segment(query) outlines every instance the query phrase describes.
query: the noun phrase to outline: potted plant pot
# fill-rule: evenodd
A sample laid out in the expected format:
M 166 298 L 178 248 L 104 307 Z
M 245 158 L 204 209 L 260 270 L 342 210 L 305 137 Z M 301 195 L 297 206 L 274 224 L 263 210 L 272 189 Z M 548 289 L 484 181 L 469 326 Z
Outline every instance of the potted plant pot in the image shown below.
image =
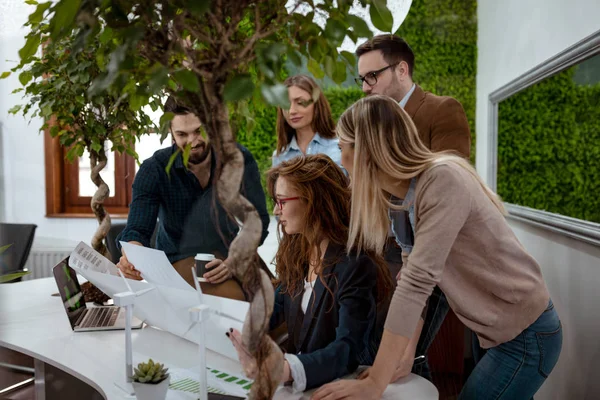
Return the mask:
M 170 382 L 170 376 L 167 372 L 169 368 L 165 368 L 163 364 L 156 363 L 151 359 L 146 363 L 139 363 L 136 369 L 134 367 L 133 386 L 137 400 L 165 400 Z
M 168 377 L 159 383 L 147 383 L 133 382 L 133 385 L 136 397 L 137 400 L 165 400 L 167 393 L 170 381 L 170 376 L 166 376 Z

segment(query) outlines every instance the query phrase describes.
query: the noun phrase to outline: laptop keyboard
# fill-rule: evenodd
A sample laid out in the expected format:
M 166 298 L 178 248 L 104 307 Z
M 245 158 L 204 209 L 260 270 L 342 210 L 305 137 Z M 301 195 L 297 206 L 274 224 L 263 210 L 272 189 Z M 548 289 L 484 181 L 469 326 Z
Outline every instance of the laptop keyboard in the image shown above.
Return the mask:
M 81 328 L 100 327 L 106 327 L 113 326 L 118 318 L 119 308 L 107 307 L 96 307 L 94 308 L 88 308 L 86 317 L 83 322 L 80 326 Z

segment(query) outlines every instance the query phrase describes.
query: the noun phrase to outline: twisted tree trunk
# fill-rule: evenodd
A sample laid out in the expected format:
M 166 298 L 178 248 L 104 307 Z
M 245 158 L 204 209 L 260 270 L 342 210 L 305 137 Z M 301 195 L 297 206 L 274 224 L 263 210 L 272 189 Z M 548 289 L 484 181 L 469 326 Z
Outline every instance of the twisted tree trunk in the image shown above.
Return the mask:
M 224 102 L 209 97 L 211 103 L 212 129 L 208 130 L 215 149 L 221 161 L 221 172 L 217 185 L 217 193 L 219 201 L 232 215 L 242 222 L 242 229 L 230 246 L 227 266 L 231 267 L 236 278 L 243 282 L 244 287 L 250 295 L 250 309 L 245 321 L 242 334 L 242 343 L 256 359 L 258 371 L 246 371 L 248 375 L 258 372 L 250 393 L 250 399 L 256 400 L 271 399 L 281 379 L 283 371 L 283 355 L 277 344 L 267 335 L 274 304 L 274 289 L 269 277 L 258 265 L 255 258 L 262 232 L 262 222 L 253 204 L 239 193 L 244 171 L 244 158 L 237 146 L 231 131 L 227 107 Z
M 91 207 L 97 220 L 99 225 L 92 239 L 91 244 L 93 248 L 101 254 L 110 259 L 109 253 L 104 243 L 106 237 L 111 226 L 111 221 L 110 216 L 106 211 L 104 207 L 104 202 L 109 196 L 110 192 L 109 188 L 100 175 L 100 171 L 106 166 L 107 162 L 106 154 L 103 147 L 98 153 L 90 149 L 90 160 L 91 172 L 90 176 L 97 189 L 92 198 L 91 203 Z

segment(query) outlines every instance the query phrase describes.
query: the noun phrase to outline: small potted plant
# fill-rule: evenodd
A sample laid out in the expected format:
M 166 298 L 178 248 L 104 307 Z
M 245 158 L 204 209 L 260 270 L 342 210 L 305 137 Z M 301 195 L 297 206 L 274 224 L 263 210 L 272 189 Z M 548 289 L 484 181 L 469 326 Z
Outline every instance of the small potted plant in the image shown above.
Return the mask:
M 168 368 L 164 368 L 164 364 L 156 363 L 151 359 L 146 363 L 139 363 L 136 369 L 134 367 L 133 385 L 137 400 L 165 400 L 168 389 L 170 380 L 170 376 L 167 372 Z

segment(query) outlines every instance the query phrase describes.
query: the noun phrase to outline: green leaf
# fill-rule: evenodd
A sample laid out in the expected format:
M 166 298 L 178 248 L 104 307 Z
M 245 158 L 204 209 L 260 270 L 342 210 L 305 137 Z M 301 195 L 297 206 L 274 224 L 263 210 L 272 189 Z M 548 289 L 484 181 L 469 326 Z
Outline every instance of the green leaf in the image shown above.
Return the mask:
M 272 105 L 277 106 L 284 108 L 289 108 L 290 106 L 288 92 L 288 88 L 284 85 L 279 83 L 274 85 L 261 85 L 261 93 L 263 97 L 267 103 Z
M 174 79 L 182 85 L 183 89 L 192 92 L 196 92 L 200 90 L 200 85 L 197 76 L 191 71 L 186 69 L 178 71 L 173 74 Z
M 46 3 L 39 4 L 36 9 L 32 14 L 30 14 L 28 19 L 31 24 L 38 24 L 43 20 L 43 16 L 44 12 L 53 4 L 50 2 L 44 2 Z
M 254 84 L 251 79 L 250 75 L 245 74 L 234 76 L 225 86 L 223 95 L 225 101 L 237 101 L 242 100 L 246 98 L 251 97 L 254 89 Z
M 186 168 L 187 168 L 192 147 L 191 144 L 187 144 L 183 152 L 183 163 Z
M 332 78 L 336 83 L 340 84 L 346 80 L 346 70 L 347 72 L 346 64 L 340 61 L 335 63 L 335 67 L 333 73 Z
M 351 66 L 355 66 L 357 61 L 356 60 L 356 56 L 352 53 L 347 51 L 343 51 L 339 54 L 347 60 L 349 65 Z
M 393 28 L 393 18 L 392 14 L 387 7 L 386 0 L 373 0 L 369 10 L 372 23 L 378 29 L 384 32 L 391 32 Z
M 29 59 L 34 55 L 35 55 L 40 45 L 41 37 L 39 33 L 38 34 L 30 35 L 27 40 L 24 46 L 19 51 L 19 55 L 22 62 L 26 62 Z
M 146 96 L 142 96 L 137 94 L 134 94 L 129 97 L 129 106 L 130 110 L 134 111 L 134 112 L 139 110 L 146 104 L 147 100 Z
M 102 150 L 102 145 L 100 143 L 96 142 L 92 142 L 91 147 L 92 151 L 96 152 L 100 152 L 101 148 Z
M 35 0 L 25 0 L 25 4 L 32 5 L 38 5 L 38 2 Z
M 60 32 L 64 29 L 69 29 L 73 24 L 75 17 L 80 6 L 81 0 L 61 0 L 54 8 L 55 13 L 53 19 L 52 17 L 51 26 L 52 31 L 51 36 L 54 39 L 56 39 Z
M 348 15 L 346 18 L 352 27 L 354 32 L 360 37 L 369 38 L 373 36 L 373 34 L 368 25 L 363 19 L 354 15 Z
M 33 77 L 31 71 L 27 70 L 19 74 L 19 80 L 23 86 L 25 86 L 30 82 Z
M 11 74 L 11 72 L 9 71 L 5 71 L 7 72 L 3 72 L 0 76 L 0 79 L 4 79 L 10 76 Z
M 29 271 L 22 271 L 20 272 L 12 273 L 0 276 L 0 283 L 4 283 L 12 281 L 26 275 L 30 273 Z
M 334 72 L 335 64 L 335 62 L 332 57 L 328 56 L 325 59 L 324 65 L 325 73 L 328 75 L 326 76 L 332 77 Z
M 160 118 L 159 123 L 160 127 L 165 126 L 167 127 L 167 132 L 170 125 L 171 120 L 174 118 L 175 114 L 172 112 L 165 112 Z
M 341 42 L 345 38 L 347 30 L 347 26 L 339 20 L 333 18 L 329 18 L 326 25 L 324 33 L 325 37 L 332 40 L 336 42 Z
M 169 177 L 170 179 L 170 171 L 174 162 L 181 151 L 178 147 L 177 149 L 170 157 L 166 167 L 165 166 L 165 170 L 167 174 Z
M 113 30 L 109 27 L 104 27 L 104 28 L 102 32 L 98 37 L 98 40 L 101 42 L 99 43 L 105 44 L 114 37 Z
M 322 79 L 325 75 L 325 74 L 319 63 L 312 58 L 310 58 L 308 62 L 308 63 L 307 67 L 309 71 L 314 77 L 318 79 Z
M 11 247 L 14 244 L 7 244 L 9 245 L 5 245 L 1 247 L 0 248 L 0 254 L 4 253 L 7 249 Z

